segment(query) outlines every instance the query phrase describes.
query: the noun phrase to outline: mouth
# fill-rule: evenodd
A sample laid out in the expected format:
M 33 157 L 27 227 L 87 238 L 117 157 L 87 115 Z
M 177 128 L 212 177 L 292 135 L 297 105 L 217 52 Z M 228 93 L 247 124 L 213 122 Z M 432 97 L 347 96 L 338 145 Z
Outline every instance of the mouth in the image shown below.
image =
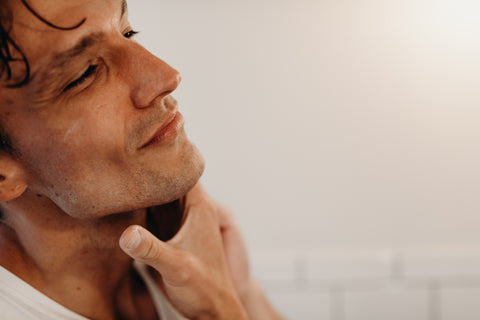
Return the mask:
M 162 145 L 175 140 L 183 128 L 184 124 L 184 119 L 182 114 L 176 110 L 174 112 L 168 115 L 163 123 L 156 131 L 150 139 L 144 144 L 139 148 L 142 149 L 154 145 Z

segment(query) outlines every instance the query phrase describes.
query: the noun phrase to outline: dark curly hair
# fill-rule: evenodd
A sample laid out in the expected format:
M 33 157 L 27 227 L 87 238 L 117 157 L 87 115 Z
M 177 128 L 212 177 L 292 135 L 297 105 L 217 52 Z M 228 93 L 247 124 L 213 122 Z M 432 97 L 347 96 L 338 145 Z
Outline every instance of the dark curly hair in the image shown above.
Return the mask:
M 11 88 L 18 88 L 27 84 L 30 79 L 30 67 L 26 56 L 19 45 L 14 40 L 10 35 L 13 19 L 11 8 L 7 5 L 8 0 L 0 0 L 0 77 L 1 85 Z M 72 30 L 81 26 L 87 20 L 85 18 L 77 24 L 71 27 L 63 27 L 55 25 L 41 16 L 28 4 L 26 0 L 20 0 L 27 10 L 38 19 L 50 27 L 61 30 Z M 15 150 L 8 135 L 0 124 L 0 150 L 11 154 L 15 154 Z M 12 68 L 11 64 L 19 62 L 23 64 L 23 75 L 17 75 L 13 74 Z M 3 213 L 0 209 L 0 224 L 2 224 Z M 0 176 L 0 180 L 5 178 Z
M 6 0 L 0 0 L 1 7 L 0 12 L 0 78 L 4 78 L 7 83 L 7 87 L 13 88 L 20 87 L 28 83 L 30 76 L 30 69 L 27 58 L 21 49 L 10 36 L 10 34 L 12 23 L 12 13 L 9 7 L 5 4 Z M 33 14 L 36 18 L 52 28 L 63 30 L 72 30 L 81 26 L 86 20 L 85 18 L 77 24 L 71 27 L 62 27 L 52 23 L 40 15 L 30 6 L 26 0 L 21 0 L 22 3 L 29 12 Z M 11 66 L 11 62 L 17 62 L 20 61 L 24 66 L 24 73 L 20 80 L 14 81 L 13 83 L 9 83 L 14 77 Z
M 8 0 L 0 0 L 0 80 L 5 87 L 12 88 L 17 88 L 26 85 L 30 79 L 30 67 L 26 56 L 19 45 L 14 40 L 10 35 L 13 19 L 11 8 L 7 5 Z M 85 18 L 74 26 L 70 27 L 62 27 L 52 23 L 40 15 L 30 6 L 26 0 L 20 0 L 26 9 L 39 20 L 50 27 L 61 30 L 72 30 L 81 26 L 86 20 Z M 0 151 L 5 151 L 11 153 L 15 150 L 14 149 L 8 136 L 0 126 Z M 12 63 L 17 63 L 19 62 L 23 64 L 23 74 L 14 74 L 12 70 Z
M 24 85 L 28 81 L 29 73 L 30 73 L 26 57 L 18 46 L 10 36 L 10 32 L 12 21 L 12 14 L 10 8 L 2 0 L 2 4 L 0 14 L 0 74 L 3 80 L 10 81 L 13 75 L 10 64 L 15 61 L 22 60 L 25 66 L 25 75 L 22 80 L 14 84 L 9 84 L 8 87 L 18 87 Z M 13 58 L 18 53 L 19 58 Z

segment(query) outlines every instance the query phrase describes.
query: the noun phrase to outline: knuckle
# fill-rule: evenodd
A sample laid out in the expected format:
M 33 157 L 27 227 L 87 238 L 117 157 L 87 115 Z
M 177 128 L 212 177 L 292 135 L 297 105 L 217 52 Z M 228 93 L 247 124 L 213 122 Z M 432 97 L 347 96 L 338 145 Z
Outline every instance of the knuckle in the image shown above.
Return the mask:
M 206 201 L 204 205 L 204 210 L 205 214 L 211 217 L 215 217 L 216 218 L 218 214 L 217 207 L 216 207 L 214 202 L 212 201 Z
M 230 221 L 234 219 L 234 216 L 232 212 L 224 206 L 220 204 L 219 204 L 217 208 L 218 208 L 218 212 L 221 217 L 226 219 Z
M 178 257 L 178 266 L 177 271 L 176 273 L 178 278 L 177 279 L 182 283 L 186 283 L 191 282 L 194 278 L 198 268 L 198 262 L 196 258 L 192 255 L 187 253 L 181 253 Z
M 155 260 L 158 258 L 159 254 L 159 250 L 155 243 L 151 238 L 146 244 L 143 250 L 143 254 L 142 255 L 145 260 L 150 261 Z
M 191 271 L 187 268 L 184 266 L 182 267 L 180 267 L 177 273 L 178 281 L 181 283 L 186 283 L 190 282 L 192 278 Z

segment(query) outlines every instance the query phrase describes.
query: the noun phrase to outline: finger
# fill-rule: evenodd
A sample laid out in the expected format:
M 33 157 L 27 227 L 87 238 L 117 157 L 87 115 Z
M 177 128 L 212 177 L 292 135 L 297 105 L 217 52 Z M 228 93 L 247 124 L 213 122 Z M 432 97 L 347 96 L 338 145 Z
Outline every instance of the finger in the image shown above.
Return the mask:
M 197 183 L 192 190 L 191 189 L 185 197 L 185 206 L 183 216 L 182 226 L 173 238 L 168 243 L 177 243 L 191 237 L 198 237 L 199 234 L 212 234 L 218 226 L 218 213 L 214 202 L 209 196 L 201 184 Z
M 187 215 L 186 213 L 186 218 L 181 228 L 177 233 L 168 243 L 182 247 L 186 246 L 190 248 L 200 246 L 203 241 L 209 242 L 216 239 L 216 235 L 219 236 L 219 228 L 218 221 L 215 214 L 215 208 L 212 206 L 207 206 L 204 205 L 200 206 L 190 206 Z
M 218 217 L 219 225 L 223 240 L 225 246 L 233 246 L 238 248 L 235 249 L 240 249 L 246 252 L 246 249 L 242 234 L 236 222 L 233 214 L 227 209 L 221 205 L 217 203 Z
M 194 206 L 202 205 L 202 201 L 208 200 L 208 195 L 203 187 L 199 181 L 185 196 L 181 198 L 179 202 L 180 206 L 179 210 L 180 209 L 182 213 L 182 219 L 180 225 L 182 228 L 187 220 L 191 210 Z M 177 233 L 181 230 L 177 230 Z
M 167 244 L 157 238 L 147 230 L 140 226 L 134 225 L 127 228 L 122 234 L 119 241 L 119 245 L 124 252 L 134 259 L 155 268 L 158 272 L 168 274 L 176 269 L 173 249 Z
M 250 270 L 247 247 L 239 228 L 235 221 L 234 216 L 230 211 L 218 203 L 219 219 L 221 232 L 224 249 L 227 255 L 227 259 L 230 269 L 230 276 L 231 276 L 238 294 L 242 295 L 247 291 L 246 287 L 248 283 L 245 279 L 250 279 Z
M 235 229 L 239 229 L 235 220 L 234 216 L 231 211 L 222 205 L 218 203 L 217 202 L 217 207 L 218 219 L 221 230 L 233 228 Z
M 209 197 L 206 191 L 203 186 L 199 181 L 187 194 L 185 197 L 185 207 L 188 211 L 188 207 L 194 205 L 198 205 L 196 204 L 201 203 L 204 201 L 209 200 Z

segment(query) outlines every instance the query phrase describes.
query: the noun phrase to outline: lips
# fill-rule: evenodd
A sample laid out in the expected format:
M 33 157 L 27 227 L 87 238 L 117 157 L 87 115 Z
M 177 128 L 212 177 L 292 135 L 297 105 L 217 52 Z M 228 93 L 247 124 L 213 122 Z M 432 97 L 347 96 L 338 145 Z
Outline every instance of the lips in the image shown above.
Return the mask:
M 156 131 L 150 139 L 144 144 L 139 148 L 142 149 L 148 147 L 152 145 L 163 144 L 175 139 L 178 135 L 182 129 L 184 124 L 184 120 L 183 116 L 180 112 L 176 111 L 167 116 L 166 119 L 160 127 Z

